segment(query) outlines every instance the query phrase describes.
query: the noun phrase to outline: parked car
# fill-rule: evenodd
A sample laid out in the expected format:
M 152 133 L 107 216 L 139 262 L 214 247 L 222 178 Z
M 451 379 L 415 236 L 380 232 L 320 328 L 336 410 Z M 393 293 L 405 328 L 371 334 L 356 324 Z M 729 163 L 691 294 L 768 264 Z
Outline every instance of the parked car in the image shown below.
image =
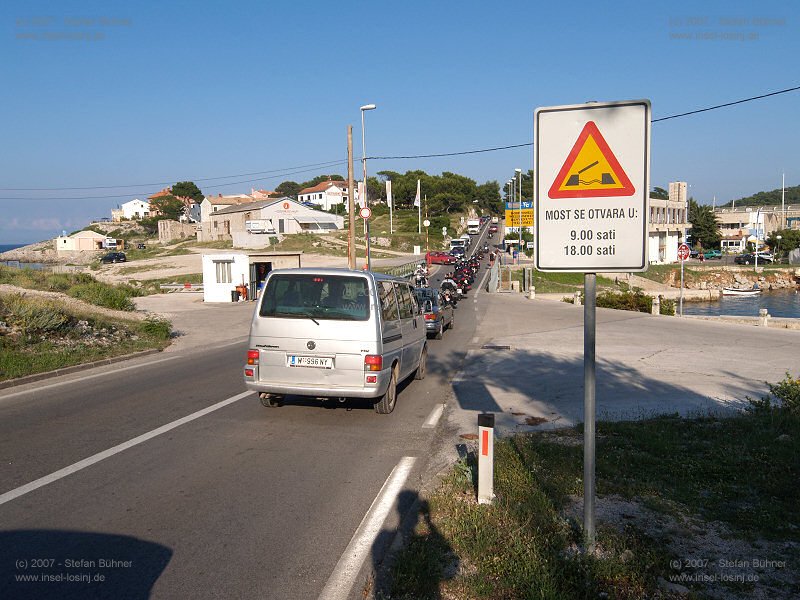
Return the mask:
M 408 377 L 423 379 L 426 373 L 427 345 L 423 317 L 409 280 L 377 273 L 328 268 L 275 269 L 268 274 L 264 289 L 251 322 L 247 359 L 243 372 L 246 388 L 258 392 L 263 406 L 280 406 L 285 395 L 330 398 L 373 398 L 375 411 L 382 414 L 391 413 L 395 407 L 398 385 Z
M 426 260 L 431 264 L 441 264 L 448 265 L 457 262 L 454 256 L 446 252 L 440 251 L 431 251 L 426 254 Z
M 698 258 L 699 254 L 699 252 L 697 249 L 690 247 L 690 258 Z
M 122 262 L 126 262 L 126 257 L 125 253 L 121 252 L 110 252 L 100 258 L 100 262 L 104 264 Z
M 433 334 L 436 339 L 442 339 L 444 330 L 453 327 L 454 319 L 454 310 L 452 304 L 444 302 L 441 294 L 438 289 L 430 288 L 415 288 L 414 293 L 423 312 L 427 334 Z
M 775 258 L 773 254 L 769 252 L 763 251 L 759 251 L 761 252 L 757 252 L 759 263 L 763 260 L 766 262 L 774 262 Z
M 704 259 L 709 260 L 714 259 L 721 260 L 722 256 L 722 251 L 715 249 L 711 249 L 709 250 L 705 250 L 703 254 Z
M 756 255 L 752 253 L 745 253 L 734 258 L 735 264 L 741 264 L 748 265 L 756 263 Z M 774 261 L 770 258 L 767 258 L 763 255 L 766 253 L 759 253 L 758 262 L 764 264 L 772 263 Z

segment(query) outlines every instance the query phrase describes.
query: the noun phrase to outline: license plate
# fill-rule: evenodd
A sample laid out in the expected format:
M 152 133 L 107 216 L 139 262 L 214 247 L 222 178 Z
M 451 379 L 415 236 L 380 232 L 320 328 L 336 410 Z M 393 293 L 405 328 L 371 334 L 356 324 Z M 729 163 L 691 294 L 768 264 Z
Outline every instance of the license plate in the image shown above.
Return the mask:
M 334 369 L 334 361 L 332 357 L 305 356 L 297 355 L 289 355 L 287 358 L 287 366 L 292 367 L 306 367 L 311 368 Z

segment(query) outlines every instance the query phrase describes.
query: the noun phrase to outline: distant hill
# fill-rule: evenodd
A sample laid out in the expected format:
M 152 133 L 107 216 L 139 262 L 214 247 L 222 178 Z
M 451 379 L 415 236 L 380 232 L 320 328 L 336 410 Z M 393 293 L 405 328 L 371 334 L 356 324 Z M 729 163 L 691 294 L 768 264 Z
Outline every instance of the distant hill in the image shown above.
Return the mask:
M 736 207 L 771 205 L 781 205 L 781 196 L 782 192 L 781 188 L 766 192 L 760 192 L 753 195 L 735 200 L 721 206 L 724 207 L 730 207 L 735 203 Z M 795 186 L 785 188 L 785 205 L 796 204 L 800 204 L 800 186 Z

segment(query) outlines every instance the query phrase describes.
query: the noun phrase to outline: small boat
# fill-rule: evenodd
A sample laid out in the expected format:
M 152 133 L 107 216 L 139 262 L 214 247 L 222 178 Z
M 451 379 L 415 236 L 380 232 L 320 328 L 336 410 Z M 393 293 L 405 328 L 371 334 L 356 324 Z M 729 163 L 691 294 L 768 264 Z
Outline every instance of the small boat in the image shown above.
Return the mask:
M 757 287 L 749 288 L 746 289 L 730 287 L 724 287 L 722 291 L 722 295 L 729 296 L 755 296 L 761 294 L 761 289 Z

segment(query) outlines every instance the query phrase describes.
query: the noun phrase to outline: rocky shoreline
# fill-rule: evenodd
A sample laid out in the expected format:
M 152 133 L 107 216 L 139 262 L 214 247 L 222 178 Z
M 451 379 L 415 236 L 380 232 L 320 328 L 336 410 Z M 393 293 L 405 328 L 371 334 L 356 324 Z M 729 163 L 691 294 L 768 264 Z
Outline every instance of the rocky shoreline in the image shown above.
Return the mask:
M 90 263 L 98 256 L 98 251 L 82 251 L 70 253 L 69 255 L 58 255 L 55 249 L 53 240 L 47 240 L 0 253 L 0 261 L 17 261 L 25 263 L 38 263 L 56 265 L 76 264 L 85 265 Z

